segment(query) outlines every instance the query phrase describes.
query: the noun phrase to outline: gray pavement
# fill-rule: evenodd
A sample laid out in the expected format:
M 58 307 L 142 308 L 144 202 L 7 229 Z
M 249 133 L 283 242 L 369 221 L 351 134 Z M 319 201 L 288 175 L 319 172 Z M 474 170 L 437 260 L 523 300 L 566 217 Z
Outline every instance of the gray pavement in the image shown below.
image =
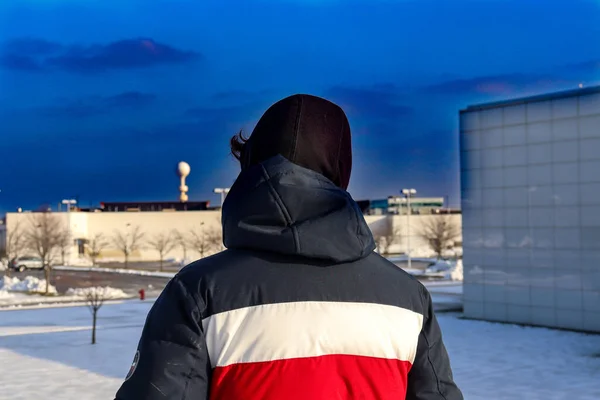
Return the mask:
M 139 289 L 144 289 L 147 297 L 157 296 L 163 289 L 169 280 L 169 278 L 128 274 L 109 273 L 90 271 L 71 271 L 53 270 L 51 276 L 50 283 L 55 286 L 59 294 L 63 294 L 70 288 L 82 288 L 96 286 L 108 286 L 123 290 L 124 292 L 133 296 L 138 296 Z M 22 279 L 28 276 L 33 276 L 44 280 L 44 271 L 30 270 L 20 273 L 14 271 L 11 275 Z
M 159 295 L 170 279 L 166 277 L 147 276 L 134 274 L 125 274 L 105 272 L 90 271 L 85 270 L 77 271 L 53 270 L 50 281 L 60 294 L 64 294 L 69 288 L 83 288 L 93 286 L 108 286 L 119 289 L 132 296 L 137 297 L 140 289 L 144 289 L 148 298 L 155 297 Z M 429 286 L 425 279 L 424 283 L 430 291 L 436 312 L 462 312 L 462 292 L 455 290 L 461 286 L 461 283 L 446 285 L 435 285 Z M 44 271 L 31 270 L 20 273 L 13 271 L 11 275 L 22 279 L 28 276 L 32 276 L 44 279 Z

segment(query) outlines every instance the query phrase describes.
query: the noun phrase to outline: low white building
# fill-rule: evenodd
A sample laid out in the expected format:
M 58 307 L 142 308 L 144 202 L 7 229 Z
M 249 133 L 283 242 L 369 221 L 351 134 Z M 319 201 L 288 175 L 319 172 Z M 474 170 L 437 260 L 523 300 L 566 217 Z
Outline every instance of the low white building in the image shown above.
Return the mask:
M 220 240 L 221 228 L 221 210 L 175 211 L 168 209 L 161 211 L 142 211 L 150 205 L 125 208 L 114 210 L 115 204 L 106 207 L 112 211 L 76 211 L 51 213 L 58 219 L 58 229 L 68 232 L 73 244 L 65 250 L 65 264 L 84 265 L 90 263 L 89 252 L 90 241 L 100 236 L 105 243 L 97 262 L 102 263 L 124 262 L 124 253 L 119 248 L 119 241 L 127 240 L 132 241 L 136 237 L 141 235 L 129 257 L 129 262 L 143 262 L 158 261 L 160 258 L 157 246 L 152 244 L 161 238 L 169 237 L 172 244 L 163 256 L 167 260 L 193 260 L 219 251 L 223 248 Z M 413 256 L 419 257 L 431 255 L 431 249 L 422 234 L 425 225 L 436 219 L 445 218 L 456 229 L 460 232 L 461 226 L 460 214 L 450 215 L 366 215 L 365 218 L 383 252 L 397 254 L 406 252 L 409 246 Z M 33 227 L 40 213 L 31 212 L 7 213 L 6 220 L 6 243 L 16 234 L 23 234 Z M 62 263 L 58 251 L 54 259 L 56 263 Z M 184 237 L 186 246 L 177 241 L 177 237 Z M 462 239 L 456 238 L 455 243 L 459 247 Z M 20 254 L 31 253 L 23 249 Z
M 0 220 L 0 259 L 3 257 L 6 251 L 6 243 L 7 239 L 6 234 L 6 226 L 4 222 L 5 221 Z
M 157 261 L 160 257 L 157 248 L 152 243 L 168 236 L 171 245 L 166 246 L 168 251 L 164 254 L 164 259 L 187 260 L 199 258 L 200 254 L 194 247 L 203 246 L 205 255 L 221 250 L 221 246 L 211 246 L 212 235 L 220 234 L 220 211 L 199 211 L 169 212 L 160 211 L 148 212 L 84 212 L 78 211 L 51 213 L 60 221 L 58 229 L 67 231 L 72 239 L 72 246 L 66 250 L 66 264 L 89 264 L 88 245 L 93 238 L 101 238 L 105 244 L 98 259 L 99 262 L 124 261 L 124 254 L 119 248 L 119 241 L 127 240 L 133 248 L 128 261 Z M 6 217 L 7 243 L 19 230 L 22 235 L 35 224 L 38 213 L 24 212 L 20 213 L 8 213 Z M 205 243 L 195 246 L 192 242 L 194 236 L 205 238 Z M 187 239 L 185 248 L 176 242 L 179 235 Z M 55 256 L 55 262 L 62 262 Z

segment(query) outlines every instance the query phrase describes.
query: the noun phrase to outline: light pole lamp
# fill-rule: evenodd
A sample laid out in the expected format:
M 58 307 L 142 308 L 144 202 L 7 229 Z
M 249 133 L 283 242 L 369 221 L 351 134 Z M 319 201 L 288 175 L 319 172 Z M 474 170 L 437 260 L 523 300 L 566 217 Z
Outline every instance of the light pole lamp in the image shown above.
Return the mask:
M 77 201 L 74 199 L 63 199 L 61 202 L 62 204 L 67 205 L 67 212 L 69 212 L 72 206 L 77 204 Z
M 229 193 L 230 189 L 231 188 L 214 188 L 213 192 L 216 194 L 220 194 L 221 200 L 221 208 L 223 207 L 224 201 L 227 194 Z
M 416 189 L 402 189 L 401 192 L 405 197 L 407 210 L 406 209 L 407 221 L 406 219 L 407 225 L 407 266 L 410 270 L 412 266 L 411 260 L 411 256 L 410 251 L 411 251 L 410 244 L 410 224 L 411 206 L 410 199 L 416 195 Z

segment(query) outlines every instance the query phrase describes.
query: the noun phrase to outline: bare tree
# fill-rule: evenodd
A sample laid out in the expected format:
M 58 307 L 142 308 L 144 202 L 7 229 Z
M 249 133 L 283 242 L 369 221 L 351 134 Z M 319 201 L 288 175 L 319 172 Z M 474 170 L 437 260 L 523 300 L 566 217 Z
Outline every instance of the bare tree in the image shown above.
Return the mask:
M 67 252 L 69 251 L 72 245 L 71 239 L 71 235 L 68 229 L 65 229 L 58 233 L 58 241 L 57 245 L 60 251 L 61 259 L 61 264 L 65 266 L 66 256 Z
M 135 251 L 140 249 L 143 243 L 144 233 L 142 232 L 140 227 L 137 225 L 128 229 L 124 232 L 116 230 L 112 239 L 114 244 L 124 255 L 125 268 L 128 268 L 128 264 L 130 255 Z
M 390 247 L 398 243 L 400 236 L 400 231 L 399 227 L 394 226 L 392 218 L 386 218 L 385 225 L 381 230 L 377 232 L 373 235 L 379 254 L 385 255 L 389 254 Z
M 429 216 L 423 223 L 418 233 L 419 236 L 427 242 L 431 250 L 435 253 L 437 258 L 440 258 L 445 250 L 453 246 L 456 240 L 460 238 L 461 234 L 460 227 L 449 215 Z
M 85 300 L 86 298 L 86 303 L 92 314 L 93 321 L 92 330 L 92 335 L 91 344 L 96 344 L 96 336 L 97 314 L 99 310 L 102 306 L 106 298 L 106 288 L 98 287 L 92 287 L 84 290 Z
M 159 270 L 163 272 L 164 259 L 166 254 L 167 254 L 175 248 L 177 244 L 175 241 L 173 236 L 169 233 L 160 233 L 155 235 L 152 239 L 147 242 L 152 247 L 159 253 L 160 259 L 160 265 Z
M 26 232 L 22 228 L 21 221 L 17 221 L 13 228 L 9 230 L 7 235 L 6 242 L 6 255 L 9 262 L 14 258 L 18 258 L 27 247 L 27 239 Z M 10 276 L 11 269 L 9 267 L 6 272 Z
M 216 223 L 218 226 L 218 228 L 214 227 L 209 231 L 210 236 L 212 243 L 213 241 L 215 251 L 221 251 L 225 249 L 223 241 L 223 236 L 222 223 L 221 218 L 216 218 Z
M 45 293 L 49 294 L 49 285 L 52 265 L 56 250 L 60 249 L 60 245 L 64 229 L 63 225 L 59 217 L 49 212 L 34 213 L 30 219 L 30 226 L 26 234 L 26 239 L 27 247 L 41 259 L 44 268 L 46 283 Z
M 103 250 L 108 247 L 109 243 L 102 233 L 96 233 L 87 243 L 87 252 L 88 256 L 92 262 L 93 266 L 96 266 L 97 260 L 100 256 Z
M 187 260 L 188 241 L 184 234 L 178 230 L 174 230 L 173 235 L 174 241 L 177 246 L 181 247 L 183 254 L 183 261 Z
M 193 249 L 199 253 L 201 258 L 205 257 L 209 252 L 219 249 L 219 246 L 222 241 L 220 231 L 214 228 L 206 228 L 202 225 L 199 229 L 194 229 L 190 230 L 190 237 L 189 244 Z
M 211 242 L 212 247 L 211 248 L 212 251 L 217 252 L 223 250 L 223 242 L 222 229 L 220 228 L 213 227 L 208 230 L 207 235 L 208 233 L 208 240 L 210 244 Z

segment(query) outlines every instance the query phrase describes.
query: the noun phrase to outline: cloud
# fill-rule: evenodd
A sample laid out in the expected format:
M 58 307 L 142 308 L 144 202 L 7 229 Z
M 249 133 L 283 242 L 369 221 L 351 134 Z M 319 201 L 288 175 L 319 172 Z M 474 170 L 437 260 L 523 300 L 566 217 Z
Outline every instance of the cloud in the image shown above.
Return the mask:
M 411 115 L 414 111 L 410 106 L 402 105 L 398 94 L 400 89 L 391 84 L 380 84 L 364 88 L 360 88 L 344 86 L 335 86 L 328 89 L 325 93 L 326 97 L 340 105 L 346 112 L 350 116 L 362 117 L 372 119 L 392 120 Z
M 125 110 L 138 109 L 145 107 L 153 103 L 157 97 L 153 94 L 132 91 L 110 96 L 93 96 L 73 101 L 66 101 L 61 104 L 38 108 L 38 114 L 45 117 L 60 118 L 83 118 L 95 116 L 112 112 Z
M 566 80 L 553 76 L 521 74 L 510 74 L 494 75 L 471 78 L 449 80 L 427 86 L 423 89 L 426 93 L 433 94 L 458 95 L 502 95 L 520 93 L 540 89 L 550 89 L 567 84 Z
M 0 66 L 6 69 L 13 70 L 29 71 L 30 72 L 43 70 L 42 60 L 43 62 L 43 56 L 47 56 L 58 52 L 63 49 L 62 45 L 42 39 L 28 38 L 19 38 L 6 41 L 0 45 Z
M 187 63 L 203 58 L 198 52 L 181 50 L 169 45 L 157 42 L 149 38 L 126 39 L 103 44 L 65 46 L 58 43 L 51 42 L 41 39 L 27 39 L 15 39 L 5 43 L 1 46 L 0 61 L 5 68 L 24 71 L 56 69 L 81 73 L 94 73 L 112 70 L 136 69 L 162 65 Z
M 67 70 L 81 72 L 97 72 L 112 69 L 120 69 L 141 68 L 164 64 L 179 64 L 188 62 L 198 58 L 199 54 L 192 52 L 179 50 L 168 45 L 155 42 L 151 39 L 140 38 L 117 41 L 104 45 L 96 45 L 85 47 L 73 48 L 63 55 L 49 59 L 47 63 Z
M 31 56 L 55 54 L 65 48 L 60 44 L 43 39 L 33 38 L 25 38 L 18 38 L 7 41 L 2 45 L 2 52 L 8 54 L 17 54 Z
M 42 66 L 37 62 L 35 58 L 26 55 L 8 54 L 0 54 L 0 67 L 11 70 L 15 70 L 31 72 L 40 71 L 42 70 Z

